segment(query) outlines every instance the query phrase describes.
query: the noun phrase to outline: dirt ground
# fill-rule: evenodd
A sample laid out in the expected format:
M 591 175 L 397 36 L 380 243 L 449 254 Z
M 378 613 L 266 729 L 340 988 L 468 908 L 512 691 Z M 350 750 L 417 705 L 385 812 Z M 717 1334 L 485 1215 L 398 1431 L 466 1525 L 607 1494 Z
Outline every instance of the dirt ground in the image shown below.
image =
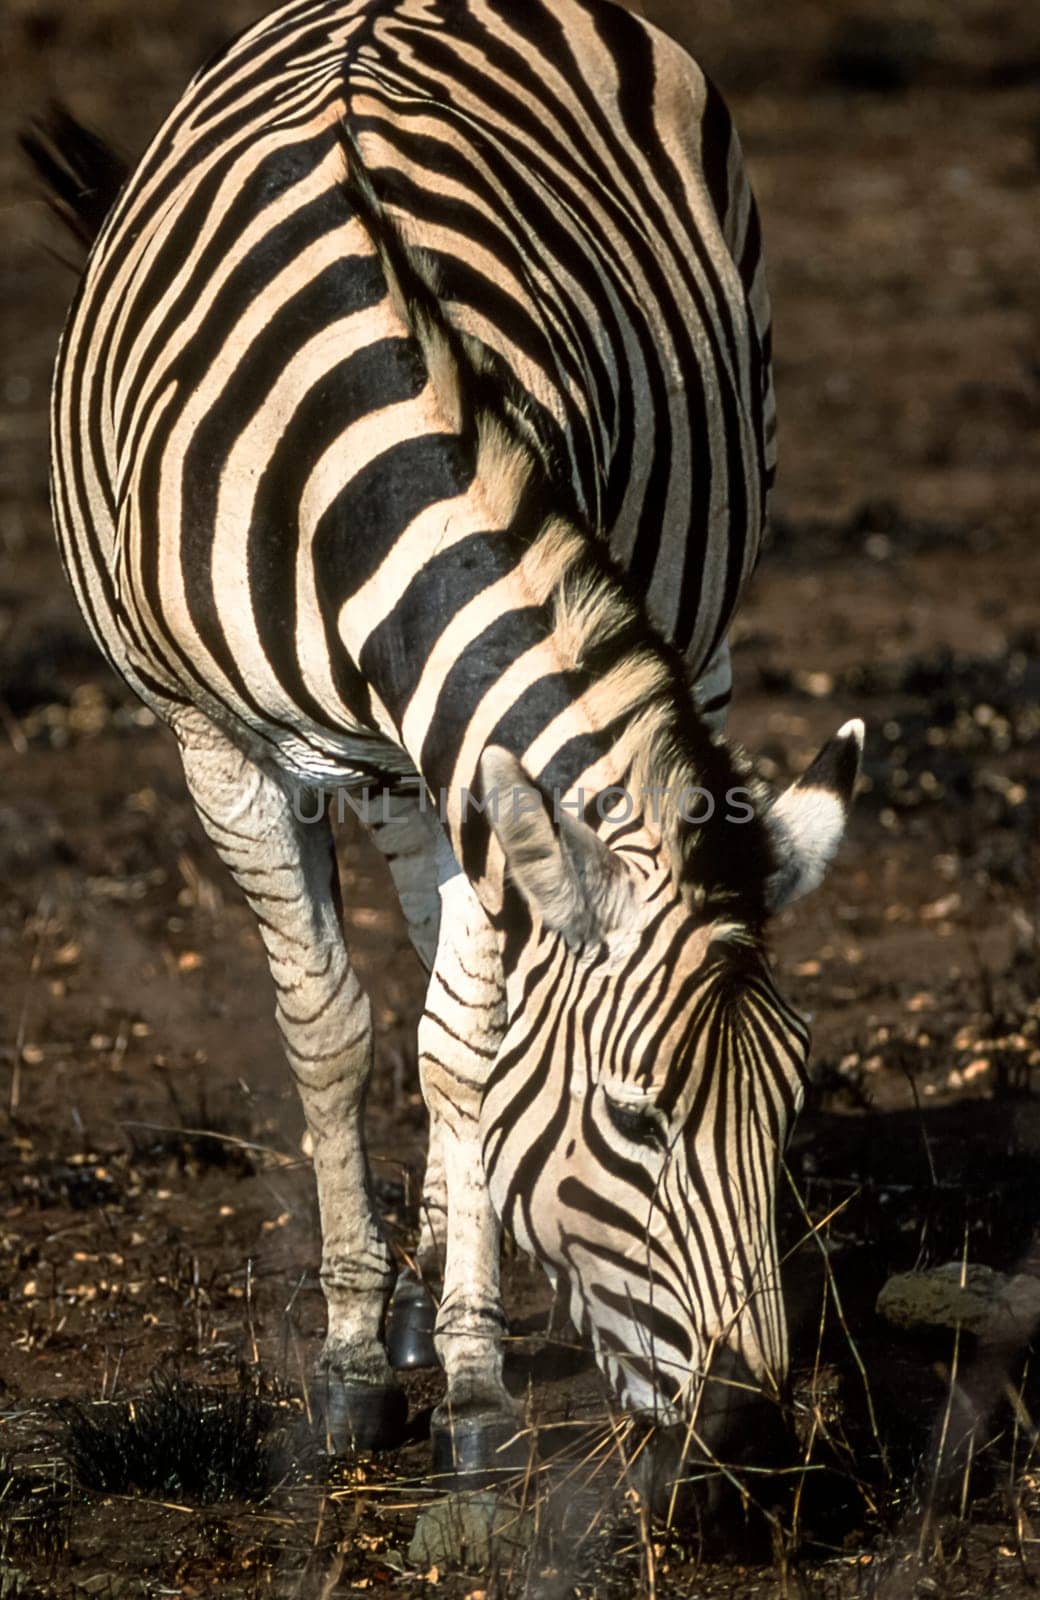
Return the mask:
M 892 1597 L 1026 1594 L 1040 1573 L 1040 1478 L 1025 1350 L 1011 1349 L 995 1379 L 969 1335 L 894 1331 L 873 1309 L 890 1272 L 962 1260 L 1028 1271 L 1040 1209 L 1040 934 L 1040 643 L 1038 243 L 1040 188 L 1040 14 L 1015 0 L 881 0 L 861 11 L 845 3 L 646 0 L 709 67 L 734 107 L 762 207 L 774 300 L 782 457 L 774 535 L 736 632 L 734 732 L 777 783 L 799 770 L 825 735 L 852 714 L 868 722 L 867 780 L 842 858 L 819 895 L 778 919 L 774 947 L 786 994 L 814 1019 L 816 1089 L 795 1137 L 783 1214 L 794 1335 L 795 1413 L 806 1468 L 777 1510 L 772 1555 L 735 1534 L 723 1560 L 707 1559 L 694 1534 L 649 1527 L 615 1495 L 610 1459 L 568 1506 L 528 1484 L 520 1539 L 496 1546 L 493 1572 L 408 1552 L 418 1514 L 429 1502 L 425 1428 L 437 1376 L 411 1379 L 412 1442 L 395 1457 L 332 1470 L 296 1443 L 258 1490 L 239 1461 L 225 1499 L 91 1484 L 84 1426 L 142 1395 L 156 1372 L 235 1391 L 298 1440 L 322 1321 L 316 1213 L 299 1112 L 283 1069 L 257 931 L 191 815 L 170 739 L 100 664 L 66 589 L 50 534 L 46 490 L 46 395 L 55 342 L 75 279 L 41 247 L 64 248 L 20 168 L 13 132 L 55 94 L 129 153 L 139 150 L 198 62 L 262 6 L 189 0 L 7 0 L 0 27 L 11 93 L 0 108 L 3 359 L 0 394 L 0 1596 L 470 1595 Z M 351 943 L 380 1029 L 370 1120 L 377 1189 L 393 1237 L 412 1240 L 424 1126 L 412 1041 L 422 985 L 384 874 L 362 839 L 344 832 L 342 872 Z M 587 1360 L 544 1335 L 547 1298 L 531 1265 L 509 1259 L 512 1374 L 536 1438 L 549 1426 L 603 1403 Z M 926 1517 L 936 1447 L 954 1383 L 975 1396 L 986 1421 L 973 1467 Z

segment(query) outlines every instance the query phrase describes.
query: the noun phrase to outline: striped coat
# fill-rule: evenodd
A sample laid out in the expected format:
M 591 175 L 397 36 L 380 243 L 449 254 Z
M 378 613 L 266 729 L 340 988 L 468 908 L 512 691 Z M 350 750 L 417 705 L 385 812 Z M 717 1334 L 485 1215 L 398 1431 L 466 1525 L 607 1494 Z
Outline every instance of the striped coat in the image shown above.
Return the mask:
M 356 3 L 292 5 L 245 34 L 195 78 L 109 218 L 73 315 L 58 380 L 57 434 L 80 470 L 56 481 L 58 523 L 73 582 L 102 644 L 147 692 L 178 696 L 185 672 L 284 749 L 278 714 L 289 704 L 293 752 L 303 773 L 341 768 L 340 724 L 351 719 L 372 730 L 372 701 L 335 646 L 337 611 L 369 582 L 399 529 L 372 519 L 386 479 L 434 487 L 427 463 L 439 447 L 414 441 L 415 362 L 405 350 L 381 360 L 380 264 L 345 192 L 344 127 L 350 127 L 375 190 L 408 243 L 422 251 L 452 325 L 476 341 L 508 383 L 514 416 L 582 521 L 603 535 L 659 629 L 679 647 L 696 679 L 717 651 L 758 552 L 774 458 L 768 310 L 755 212 L 734 133 L 717 92 L 673 42 L 614 7 Z M 230 575 L 249 582 L 255 624 L 227 638 L 219 596 Z M 380 471 L 344 483 L 342 456 L 368 466 L 374 428 L 384 446 Z M 145 480 L 136 502 L 125 473 L 132 459 Z M 446 489 L 453 465 L 439 458 L 434 467 Z
M 56 368 L 53 425 L 55 519 L 69 576 L 103 651 L 176 733 L 199 816 L 256 910 L 275 982 L 278 1018 L 314 1140 L 329 1326 L 323 1357 L 330 1436 L 386 1441 L 404 1405 L 386 1356 L 384 1314 L 394 1266 L 368 1197 L 361 1115 L 372 1052 L 371 1015 L 344 948 L 327 820 L 307 821 L 298 792 L 347 784 L 387 856 L 417 950 L 432 971 L 418 1049 L 432 1132 L 419 1266 L 439 1291 L 435 1342 L 448 1388 L 434 1421 L 457 1464 L 515 1427 L 501 1372 L 497 1231 L 503 1220 L 558 1280 L 621 1400 L 670 1422 L 695 1414 L 712 1449 L 731 1427 L 735 1394 L 777 1393 L 787 1356 L 772 1212 L 780 1153 L 801 1093 L 806 1031 L 775 990 L 762 938 L 767 913 L 818 883 L 843 830 L 863 729 L 848 724 L 789 793 L 771 804 L 717 731 L 730 693 L 725 633 L 757 556 L 775 462 L 769 319 L 756 216 L 736 138 L 719 96 L 678 45 L 606 0 L 290 0 L 201 69 L 106 215 L 68 321 Z M 417 1358 L 428 1287 L 405 1274 L 401 1360 Z

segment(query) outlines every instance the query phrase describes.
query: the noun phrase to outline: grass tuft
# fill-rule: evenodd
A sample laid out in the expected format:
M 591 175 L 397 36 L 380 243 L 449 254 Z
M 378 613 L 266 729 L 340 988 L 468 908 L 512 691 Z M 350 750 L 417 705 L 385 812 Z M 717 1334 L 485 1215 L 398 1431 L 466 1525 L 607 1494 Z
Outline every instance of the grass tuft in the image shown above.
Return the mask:
M 69 1497 L 68 1486 L 55 1467 L 28 1467 L 16 1464 L 7 1456 L 0 1453 L 0 1563 L 5 1563 L 13 1557 L 24 1555 L 52 1557 L 64 1550 L 67 1544 Z
M 87 1488 L 114 1493 L 137 1493 L 204 1504 L 225 1500 L 255 1500 L 263 1497 L 281 1475 L 282 1456 L 272 1435 L 273 1411 L 271 1403 L 252 1390 L 215 1390 L 164 1375 L 153 1377 L 150 1389 L 136 1399 L 71 1406 L 66 1413 L 69 1459 L 78 1481 Z

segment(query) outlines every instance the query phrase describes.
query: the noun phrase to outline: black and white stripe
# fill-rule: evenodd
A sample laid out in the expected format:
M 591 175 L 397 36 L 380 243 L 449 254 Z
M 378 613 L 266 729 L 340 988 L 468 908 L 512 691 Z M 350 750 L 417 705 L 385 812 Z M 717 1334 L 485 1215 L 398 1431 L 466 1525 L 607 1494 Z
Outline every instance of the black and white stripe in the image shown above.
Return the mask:
M 54 394 L 54 510 L 65 561 L 79 600 L 107 657 L 178 735 L 199 814 L 257 910 L 276 982 L 280 1020 L 315 1142 L 330 1318 L 325 1362 L 347 1394 L 393 1387 L 379 1338 L 392 1265 L 368 1205 L 359 1117 L 370 1052 L 370 1018 L 344 949 L 330 881 L 327 826 L 301 823 L 293 786 L 360 789 L 432 980 L 419 1045 L 433 1134 L 424 1260 L 445 1253 L 437 1345 L 449 1376 L 445 1415 L 508 1413 L 499 1365 L 498 1220 L 569 1284 L 573 1309 L 628 1403 L 686 1410 L 716 1346 L 735 1350 L 757 1381 L 778 1380 L 786 1361 L 771 1217 L 777 1164 L 800 1091 L 805 1032 L 774 990 L 761 940 L 766 913 L 818 881 L 843 827 L 862 730 L 846 727 L 803 781 L 770 810 L 716 730 L 729 698 L 726 631 L 758 552 L 775 461 L 769 315 L 754 206 L 726 108 L 692 60 L 658 30 L 603 0 L 294 0 L 242 35 L 196 76 L 113 205 L 95 245 L 59 351 Z M 694 785 L 711 794 L 715 815 L 693 825 L 676 802 Z M 632 798 L 624 812 L 595 802 L 616 787 Z M 730 793 L 754 798 L 734 823 Z

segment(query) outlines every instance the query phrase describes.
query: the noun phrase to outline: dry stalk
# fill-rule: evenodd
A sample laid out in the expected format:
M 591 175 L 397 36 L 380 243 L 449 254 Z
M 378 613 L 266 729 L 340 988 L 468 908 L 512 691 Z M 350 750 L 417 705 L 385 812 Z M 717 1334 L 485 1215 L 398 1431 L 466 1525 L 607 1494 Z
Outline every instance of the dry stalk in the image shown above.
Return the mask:
M 891 1480 L 892 1472 L 887 1449 L 881 1437 L 868 1376 L 864 1362 L 849 1327 L 828 1253 L 817 1231 L 813 1226 L 789 1167 L 784 1162 L 784 1171 L 809 1231 L 817 1244 L 823 1260 L 827 1284 L 839 1322 L 861 1379 L 871 1427 L 886 1477 Z
M 124 1120 L 120 1125 L 125 1128 L 131 1128 L 190 1137 L 208 1138 L 243 1150 L 262 1154 L 270 1158 L 272 1165 L 285 1169 L 302 1167 L 309 1164 L 306 1160 L 288 1155 L 269 1146 L 206 1128 L 166 1125 L 136 1120 Z
M 255 1327 L 253 1301 L 253 1261 L 251 1256 L 247 1258 L 246 1273 L 246 1309 L 247 1325 L 250 1344 L 251 1359 L 254 1367 L 259 1369 L 260 1359 Z
M 12 1076 L 9 1092 L 9 1115 L 14 1119 L 20 1106 L 22 1064 L 30 1001 L 42 963 L 45 939 L 51 907 L 49 896 L 45 894 L 38 901 L 34 920 L 35 924 L 34 946 L 15 1036 Z

